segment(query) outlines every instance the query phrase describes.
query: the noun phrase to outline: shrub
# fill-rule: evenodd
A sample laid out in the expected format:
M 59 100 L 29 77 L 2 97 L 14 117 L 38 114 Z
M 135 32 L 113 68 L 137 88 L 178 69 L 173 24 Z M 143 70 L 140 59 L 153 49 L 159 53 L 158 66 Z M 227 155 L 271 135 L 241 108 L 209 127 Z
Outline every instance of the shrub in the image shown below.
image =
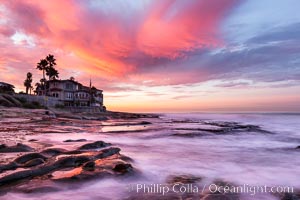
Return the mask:
M 27 102 L 27 99 L 23 97 L 16 97 L 17 101 L 18 100 L 23 104 Z
M 55 107 L 56 108 L 62 109 L 66 107 L 65 106 L 61 104 L 56 104 Z
M 38 102 L 36 101 L 31 101 L 33 102 L 29 102 L 23 103 L 23 107 L 25 108 L 32 109 L 40 109 L 45 107 L 43 106 Z

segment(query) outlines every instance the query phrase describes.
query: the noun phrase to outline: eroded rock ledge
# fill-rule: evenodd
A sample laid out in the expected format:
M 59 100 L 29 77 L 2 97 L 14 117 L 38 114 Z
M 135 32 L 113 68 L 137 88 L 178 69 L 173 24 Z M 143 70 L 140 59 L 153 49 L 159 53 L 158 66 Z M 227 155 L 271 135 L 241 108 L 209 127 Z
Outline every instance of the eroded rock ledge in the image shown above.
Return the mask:
M 49 182 L 83 180 L 89 179 L 101 176 L 116 176 L 134 173 L 134 169 L 130 163 L 131 159 L 120 154 L 121 149 L 117 147 L 112 146 L 112 144 L 101 141 L 97 141 L 84 144 L 73 150 L 67 150 L 63 148 L 47 148 L 37 152 L 32 148 L 30 147 L 31 152 L 17 157 L 12 161 L 8 163 L 0 165 L 0 191 L 8 191 L 11 189 L 17 190 L 22 187 L 22 191 L 28 191 L 26 185 L 30 182 L 36 182 L 36 186 L 37 188 L 44 184 L 48 185 Z M 26 146 L 24 153 L 28 146 L 20 144 L 15 146 L 9 147 L 5 145 L 1 145 L 2 152 L 10 152 L 11 149 L 15 150 L 16 148 Z M 35 191 L 31 184 L 30 191 Z M 18 151 L 23 150 L 18 148 Z

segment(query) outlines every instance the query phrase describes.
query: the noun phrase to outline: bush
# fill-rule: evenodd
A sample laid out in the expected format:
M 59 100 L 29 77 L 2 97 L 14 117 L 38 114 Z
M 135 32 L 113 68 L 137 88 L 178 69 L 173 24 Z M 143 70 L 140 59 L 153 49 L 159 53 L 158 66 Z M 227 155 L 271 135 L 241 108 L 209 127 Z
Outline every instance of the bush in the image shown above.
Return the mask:
M 18 100 L 23 104 L 27 102 L 27 99 L 23 97 L 16 97 L 17 101 Z
M 36 101 L 32 101 L 32 104 L 37 107 L 41 107 L 40 103 Z
M 34 109 L 34 106 L 29 102 L 25 102 L 27 103 L 23 103 L 23 107 L 26 108 L 30 109 Z
M 56 104 L 55 107 L 56 108 L 62 109 L 66 107 L 65 106 L 61 104 Z
M 32 102 L 27 102 L 23 103 L 23 107 L 25 108 L 32 109 L 40 109 L 45 107 L 43 106 L 39 103 L 40 102 L 34 101 Z

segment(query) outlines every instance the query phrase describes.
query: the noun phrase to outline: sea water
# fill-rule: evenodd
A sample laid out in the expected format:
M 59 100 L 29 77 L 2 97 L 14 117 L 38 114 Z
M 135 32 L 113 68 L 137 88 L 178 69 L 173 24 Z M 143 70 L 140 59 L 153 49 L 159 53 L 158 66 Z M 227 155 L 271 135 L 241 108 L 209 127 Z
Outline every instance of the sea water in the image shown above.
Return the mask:
M 133 167 L 138 170 L 139 174 L 127 177 L 106 178 L 88 181 L 75 187 L 66 188 L 62 191 L 41 193 L 24 194 L 11 192 L 1 197 L 1 199 L 121 199 L 128 198 L 140 183 L 146 186 L 157 185 L 164 186 L 168 177 L 173 176 L 188 175 L 201 178 L 203 185 L 213 184 L 215 180 L 223 180 L 239 186 L 264 186 L 268 187 L 277 186 L 288 186 L 296 190 L 300 190 L 300 149 L 295 148 L 300 145 L 300 114 L 228 114 L 192 113 L 188 114 L 162 114 L 160 118 L 141 119 L 153 123 L 149 125 L 124 126 L 124 123 L 142 120 L 117 120 L 106 122 L 92 122 L 96 129 L 81 127 L 79 133 L 61 134 L 43 134 L 42 139 L 59 143 L 65 139 L 74 138 L 84 138 L 90 140 L 101 140 L 112 143 L 121 148 L 121 153 L 133 159 Z M 210 126 L 202 122 L 237 122 L 243 124 L 257 125 L 267 132 L 236 132 L 224 134 L 184 135 L 184 134 L 196 133 L 204 126 Z M 263 199 L 277 199 L 275 195 L 264 194 Z M 261 196 L 252 196 L 252 199 L 261 199 Z M 250 199 L 246 195 L 243 199 Z M 183 128 L 188 128 L 188 131 Z

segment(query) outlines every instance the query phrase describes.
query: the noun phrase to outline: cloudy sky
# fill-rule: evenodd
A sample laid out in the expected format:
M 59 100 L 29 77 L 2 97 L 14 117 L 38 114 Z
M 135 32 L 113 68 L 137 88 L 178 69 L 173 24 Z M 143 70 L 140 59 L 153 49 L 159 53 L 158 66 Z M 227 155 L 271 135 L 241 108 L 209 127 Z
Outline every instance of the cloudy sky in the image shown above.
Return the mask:
M 41 72 L 35 69 L 36 63 L 50 53 L 56 57 L 61 80 L 73 76 L 77 80 L 88 85 L 91 76 L 94 86 L 104 90 L 106 107 L 111 110 L 151 112 L 230 111 L 289 111 L 300 112 L 300 0 L 148 0 L 67 0 L 63 1 L 57 0 L 46 1 L 34 0 L 0 0 L 0 81 L 13 83 L 18 91 L 24 90 L 23 81 L 28 71 L 33 73 L 35 83 L 41 79 Z

